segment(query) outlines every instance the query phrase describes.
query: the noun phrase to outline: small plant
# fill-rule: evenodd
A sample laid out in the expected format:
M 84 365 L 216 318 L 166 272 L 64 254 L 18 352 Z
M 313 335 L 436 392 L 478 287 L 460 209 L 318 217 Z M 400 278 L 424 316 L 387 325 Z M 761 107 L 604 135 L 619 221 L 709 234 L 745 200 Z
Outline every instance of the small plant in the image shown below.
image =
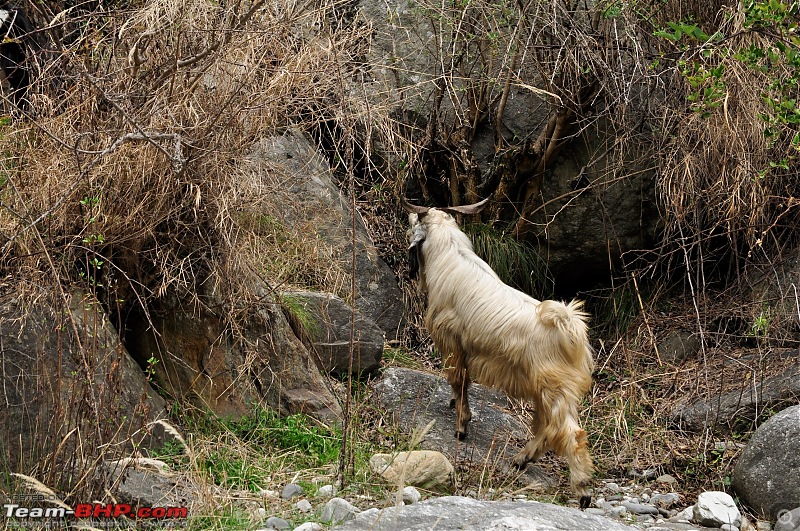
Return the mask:
M 159 361 L 155 356 L 151 356 L 147 361 L 147 366 L 145 369 L 145 375 L 148 381 L 152 383 L 153 381 L 153 377 L 155 373 L 155 368 Z

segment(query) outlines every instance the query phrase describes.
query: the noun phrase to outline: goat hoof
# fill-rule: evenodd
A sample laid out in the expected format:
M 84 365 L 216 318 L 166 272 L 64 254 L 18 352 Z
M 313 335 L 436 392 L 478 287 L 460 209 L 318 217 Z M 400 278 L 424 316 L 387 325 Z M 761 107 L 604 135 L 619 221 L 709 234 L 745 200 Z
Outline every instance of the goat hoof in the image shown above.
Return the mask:
M 454 409 L 456 404 L 456 400 L 455 398 L 451 398 L 449 404 L 450 409 Z
M 581 510 L 584 510 L 590 507 L 591 503 L 591 498 L 589 495 L 585 495 L 580 497 L 579 502 L 579 506 Z
M 457 431 L 455 434 L 456 439 L 460 441 L 462 441 L 466 438 L 467 434 L 466 431 Z
M 519 461 L 515 460 L 512 463 L 513 467 L 519 470 L 525 470 L 529 462 L 530 461 L 523 460 Z

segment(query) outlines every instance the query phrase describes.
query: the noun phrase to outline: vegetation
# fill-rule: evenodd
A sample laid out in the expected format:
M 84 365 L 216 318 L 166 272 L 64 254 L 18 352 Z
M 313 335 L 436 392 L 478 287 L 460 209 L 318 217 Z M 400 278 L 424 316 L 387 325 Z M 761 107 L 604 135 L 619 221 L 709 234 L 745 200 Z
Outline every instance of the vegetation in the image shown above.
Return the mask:
M 405 279 L 403 222 L 397 219 L 396 198 L 402 192 L 433 204 L 464 204 L 492 194 L 492 206 L 481 220 L 467 227 L 477 249 L 509 283 L 540 298 L 553 294 L 553 277 L 537 250 L 559 209 L 608 185 L 652 174 L 660 217 L 655 245 L 615 258 L 609 282 L 587 294 L 596 316 L 597 382 L 583 410 L 600 476 L 625 476 L 629 469 L 654 468 L 677 475 L 686 491 L 726 487 L 738 439 L 770 411 L 761 411 L 734 432 L 683 433 L 669 423 L 671 409 L 687 396 L 720 396 L 728 387 L 716 374 L 767 376 L 766 353 L 775 346 L 797 346 L 798 294 L 761 293 L 748 282 L 753 271 L 780 278 L 782 261 L 796 249 L 800 208 L 800 7 L 785 0 L 730 2 L 628 1 L 414 1 L 412 8 L 424 48 L 432 72 L 416 72 L 395 56 L 397 90 L 383 92 L 375 80 L 384 69 L 372 51 L 374 29 L 342 2 L 220 2 L 157 0 L 78 4 L 24 1 L 44 51 L 32 64 L 27 106 L 18 108 L 8 99 L 0 123 L 0 266 L 4 301 L 50 301 L 54 313 L 43 320 L 66 337 L 76 329 L 67 296 L 76 289 L 94 295 L 120 332 L 134 312 L 149 318 L 155 301 L 176 295 L 202 307 L 202 289 L 214 290 L 230 336 L 241 341 L 249 318 L 276 300 L 293 323 L 313 336 L 317 327 L 300 303 L 278 293 L 286 287 L 326 290 L 349 300 L 351 276 L 313 226 L 294 226 L 280 215 L 287 201 L 281 174 L 257 170 L 259 140 L 292 129 L 315 139 L 345 192 L 366 220 L 386 260 L 402 280 L 410 307 L 408 336 L 385 355 L 386 365 L 433 369 L 438 366 L 420 319 L 423 300 Z M 260 504 L 298 524 L 304 516 L 259 491 L 292 481 L 308 486 L 338 480 L 349 493 L 389 500 L 393 487 L 376 483 L 366 464 L 373 451 L 414 447 L 414 442 L 370 403 L 368 387 L 348 381 L 332 383 L 347 409 L 342 427 L 264 409 L 232 422 L 199 412 L 172 416 L 190 436 L 153 454 L 207 489 L 218 511 L 190 522 L 196 528 L 244 528 L 253 523 L 249 510 Z M 80 465 L 110 458 L 115 432 L 88 421 L 73 432 L 61 426 L 39 434 L 56 456 L 78 438 L 81 442 L 64 462 L 31 460 L 23 464 L 70 500 L 106 496 L 102 482 L 80 474 Z M 657 340 L 673 330 L 690 330 L 700 341 L 697 354 L 682 363 L 662 359 Z M 552 198 L 554 164 L 575 150 L 587 155 L 568 193 Z M 113 392 L 95 396 L 88 385 L 69 407 L 77 419 L 99 410 L 122 414 Z M 92 365 L 99 350 L 89 341 L 75 363 L 74 382 L 111 381 L 119 373 Z M 511 489 L 508 478 L 460 469 L 460 492 Z M 523 132 L 509 118 L 515 97 L 539 105 L 527 110 L 538 124 Z M 150 379 L 162 361 L 152 354 L 144 370 Z M 21 485 L 6 472 L 2 483 Z M 564 468 L 552 458 L 544 466 Z

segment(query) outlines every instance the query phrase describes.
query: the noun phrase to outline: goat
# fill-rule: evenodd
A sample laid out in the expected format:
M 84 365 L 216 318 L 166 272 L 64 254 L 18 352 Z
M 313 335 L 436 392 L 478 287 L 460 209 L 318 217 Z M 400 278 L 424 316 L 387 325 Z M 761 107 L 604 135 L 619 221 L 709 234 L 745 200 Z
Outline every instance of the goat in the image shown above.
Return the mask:
M 474 253 L 470 240 L 459 228 L 452 214 L 475 214 L 485 206 L 489 198 L 472 205 L 444 208 L 423 207 L 411 204 L 403 197 L 402 204 L 409 213 L 410 235 L 409 259 L 412 277 L 418 276 L 420 289 L 427 293 L 428 305 L 425 324 L 444 360 L 446 378 L 452 389 L 450 405 L 456 412 L 456 438 L 464 440 L 472 416 L 468 402 L 467 390 L 472 380 L 502 390 L 511 397 L 533 401 L 536 414 L 531 426 L 534 436 L 512 460 L 521 469 L 550 450 L 566 457 L 570 468 L 570 482 L 583 510 L 591 503 L 587 487 L 594 469 L 588 446 L 587 434 L 578 423 L 579 403 L 590 388 L 594 362 L 587 335 L 587 314 L 582 311 L 583 301 L 574 300 L 568 304 L 551 300 L 539 301 L 503 283 L 491 267 Z

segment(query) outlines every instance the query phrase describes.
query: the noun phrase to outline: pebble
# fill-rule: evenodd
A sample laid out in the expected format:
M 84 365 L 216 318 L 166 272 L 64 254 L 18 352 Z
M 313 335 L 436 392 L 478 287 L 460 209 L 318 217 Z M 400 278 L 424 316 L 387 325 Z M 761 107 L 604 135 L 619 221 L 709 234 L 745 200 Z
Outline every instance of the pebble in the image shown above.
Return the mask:
M 290 529 L 291 526 L 288 521 L 278 517 L 269 517 L 265 523 L 268 529 L 282 530 L 283 529 Z
M 647 469 L 635 479 L 616 482 L 607 480 L 595 490 L 592 507 L 586 509 L 585 513 L 623 521 L 634 529 L 656 531 L 675 531 L 696 528 L 696 524 L 693 505 L 680 510 L 684 501 L 678 493 L 671 491 L 676 482 L 675 478 L 666 474 L 648 485 L 642 485 L 642 478 L 654 476 L 655 469 Z M 318 521 L 327 524 L 337 524 L 351 519 L 361 511 L 345 499 L 334 497 L 318 510 Z M 526 495 L 514 495 L 487 489 L 482 497 L 474 490 L 465 493 L 467 497 L 490 499 L 499 498 L 526 499 Z M 419 502 L 422 496 L 416 488 L 409 486 L 403 488 L 401 505 L 412 505 Z M 288 484 L 280 495 L 285 499 L 304 493 L 300 485 Z M 333 485 L 325 485 L 316 490 L 315 497 L 320 498 L 334 496 L 337 490 Z M 368 508 L 366 514 L 376 513 L 380 510 L 373 505 L 377 502 L 370 497 L 354 496 L 353 500 L 362 500 Z M 307 499 L 301 499 L 293 505 L 301 511 L 309 514 L 314 508 Z M 742 524 L 742 529 L 730 524 L 724 524 L 719 531 L 753 531 L 753 526 Z M 307 523 L 295 529 L 302 531 L 319 531 L 325 528 L 315 523 Z M 759 526 L 758 531 L 764 531 Z
M 680 496 L 676 493 L 669 493 L 665 494 L 655 494 L 651 497 L 649 501 L 657 507 L 668 508 L 674 505 L 680 501 Z
M 405 486 L 402 491 L 402 499 L 404 503 L 409 504 L 414 504 L 419 502 L 421 498 L 421 494 L 415 487 L 411 486 Z
M 281 493 L 281 497 L 286 500 L 288 500 L 295 496 L 304 494 L 303 488 L 299 485 L 292 483 L 288 483 L 283 489 Z
M 324 531 L 325 528 L 321 525 L 317 523 L 311 522 L 306 522 L 297 527 L 294 528 L 294 531 Z
M 322 509 L 320 517 L 323 522 L 330 522 L 333 526 L 353 518 L 355 514 L 360 513 L 359 509 L 354 506 L 342 498 L 333 498 L 328 501 Z
M 317 491 L 315 495 L 316 497 L 320 497 L 329 498 L 336 494 L 336 489 L 334 485 L 329 484 L 320 487 Z
M 295 506 L 298 510 L 304 513 L 306 513 L 311 512 L 313 508 L 311 503 L 307 500 L 306 499 L 302 499 L 296 503 Z
M 642 515 L 648 514 L 657 516 L 661 514 L 656 507 L 652 505 L 639 503 L 629 502 L 623 502 L 622 506 L 632 513 Z
M 673 485 L 677 483 L 677 479 L 672 476 L 673 475 L 668 474 L 664 474 L 655 479 L 659 483 L 670 485 Z

